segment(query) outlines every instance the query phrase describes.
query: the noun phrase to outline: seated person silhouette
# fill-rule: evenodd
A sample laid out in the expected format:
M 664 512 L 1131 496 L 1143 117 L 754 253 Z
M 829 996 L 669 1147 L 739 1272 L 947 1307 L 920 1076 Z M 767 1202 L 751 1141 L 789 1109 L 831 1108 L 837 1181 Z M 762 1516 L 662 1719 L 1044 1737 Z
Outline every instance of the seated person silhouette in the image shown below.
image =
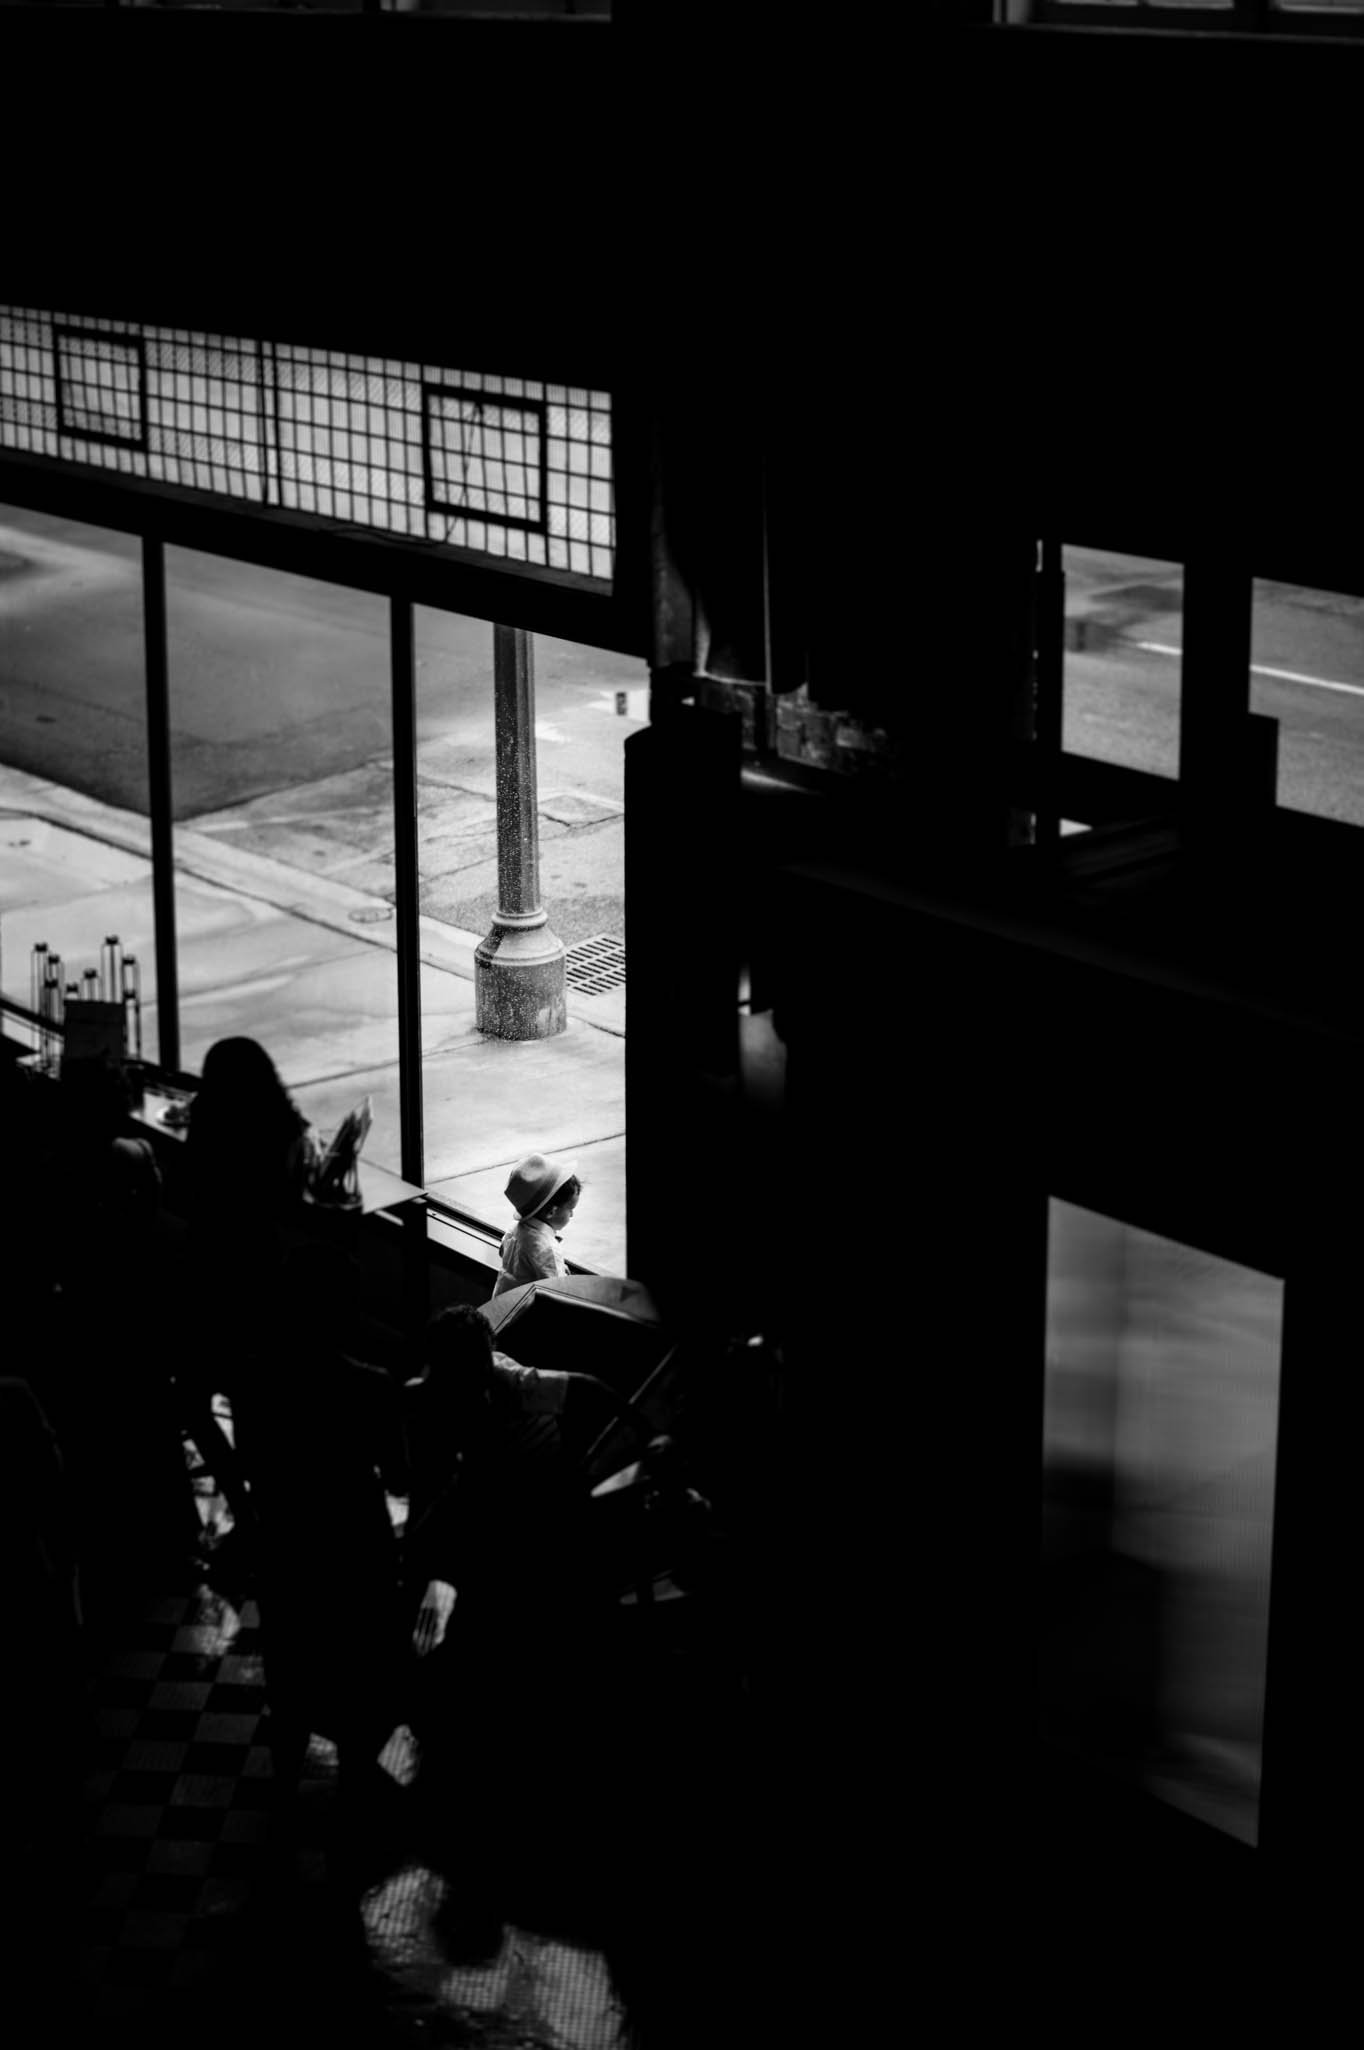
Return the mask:
M 581 1495 L 572 1461 L 588 1434 L 617 1416 L 639 1421 L 612 1388 L 590 1374 L 532 1367 L 513 1360 L 494 1347 L 490 1328 L 478 1309 L 459 1304 L 438 1312 L 422 1333 L 420 1372 L 403 1387 L 403 1411 L 410 1492 L 407 1538 L 409 1589 L 421 1595 L 420 1569 L 453 1543 L 456 1527 L 463 1528 L 468 1543 L 469 1505 L 476 1498 L 489 1513 L 494 1500 L 493 1476 L 502 1492 L 534 1490 L 543 1509 L 553 1500 L 561 1510 Z
M 408 1588 L 421 1593 L 421 1572 L 458 1586 L 457 1563 L 472 1595 L 488 1574 L 502 1580 L 526 1562 L 526 1544 L 519 1537 L 501 1563 L 481 1535 L 483 1525 L 506 1523 L 512 1498 L 541 1504 L 535 1515 L 564 1499 L 562 1443 L 558 1427 L 575 1376 L 526 1368 L 494 1351 L 490 1329 L 478 1310 L 459 1304 L 437 1314 L 423 1334 L 420 1371 L 401 1391 L 410 1498 L 405 1540 Z
M 175 1571 L 192 1556 L 200 1525 L 181 1449 L 170 1366 L 174 1333 L 158 1260 L 161 1180 L 151 1145 L 129 1127 L 129 1091 L 121 1068 L 105 1059 L 65 1060 L 55 1100 L 54 1163 L 76 1202 L 75 1222 L 59 1239 L 54 1265 L 61 1288 L 45 1348 L 30 1363 L 37 1389 L 58 1438 L 70 1477 L 87 1602 L 92 1617 L 106 1615 L 167 1570 Z

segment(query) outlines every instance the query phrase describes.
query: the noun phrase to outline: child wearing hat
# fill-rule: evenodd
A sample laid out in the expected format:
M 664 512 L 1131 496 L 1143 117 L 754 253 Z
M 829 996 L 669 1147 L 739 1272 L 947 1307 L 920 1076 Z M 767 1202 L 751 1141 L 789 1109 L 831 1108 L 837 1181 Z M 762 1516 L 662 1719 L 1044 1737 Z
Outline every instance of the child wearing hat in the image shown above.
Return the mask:
M 557 1163 L 539 1153 L 529 1155 L 514 1168 L 505 1189 L 519 1222 L 502 1238 L 500 1250 L 502 1266 L 493 1291 L 494 1297 L 511 1288 L 539 1278 L 566 1275 L 567 1266 L 560 1249 L 559 1235 L 573 1216 L 582 1188 L 575 1172 L 577 1162 Z

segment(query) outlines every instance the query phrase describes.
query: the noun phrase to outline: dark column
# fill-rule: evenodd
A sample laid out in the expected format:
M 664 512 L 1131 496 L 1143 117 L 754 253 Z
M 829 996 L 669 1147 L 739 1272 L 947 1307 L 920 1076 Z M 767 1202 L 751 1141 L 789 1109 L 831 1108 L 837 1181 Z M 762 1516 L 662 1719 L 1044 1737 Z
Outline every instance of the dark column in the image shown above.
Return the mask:
M 418 855 L 413 620 L 411 601 L 395 597 L 390 600 L 396 943 L 398 1010 L 401 1162 L 404 1179 L 420 1185 L 423 1180 L 422 1034 L 421 1029 L 419 859 Z
M 1342 1372 L 1343 1360 L 1358 1358 L 1358 1234 L 1364 1227 L 1364 1204 L 1343 1178 L 1323 1168 L 1315 1187 L 1304 1179 L 1284 1298 L 1259 1843 L 1259 1853 L 1276 1875 L 1291 1875 L 1304 1909 L 1309 1901 L 1323 1928 L 1345 1920 L 1345 1891 L 1339 1887 L 1336 1852 L 1344 1831 L 1355 1837 L 1361 1800 L 1351 1775 L 1338 1770 L 1355 1686 L 1349 1679 L 1351 1633 L 1341 1625 L 1356 1599 L 1358 1534 L 1356 1467 L 1360 1408 L 1357 1377 Z M 1343 1148 L 1359 1121 L 1346 1112 L 1335 1127 Z M 1321 1162 L 1327 1148 L 1303 1151 Z
M 626 948 L 629 965 L 626 1050 L 627 1271 L 642 1280 L 677 1318 L 710 1316 L 722 1324 L 742 1306 L 732 1299 L 747 1279 L 745 1231 L 750 1200 L 735 1181 L 739 958 L 737 922 L 740 759 L 739 719 L 733 714 L 685 705 L 667 708 L 625 742 L 626 810 Z M 694 1222 L 678 1223 L 676 1195 L 679 1174 L 695 1189 Z
M 1213 551 L 1191 556 L 1185 567 L 1179 782 L 1186 840 L 1213 849 L 1273 810 L 1277 780 L 1277 721 L 1249 713 L 1253 581 L 1245 562 Z
M 498 907 L 491 930 L 475 952 L 476 1021 L 479 1029 L 494 1036 L 523 1040 L 551 1037 L 566 1029 L 565 948 L 550 929 L 539 899 L 537 793 L 532 643 L 529 632 L 496 624 L 494 628 L 498 862 Z
M 158 1058 L 161 1069 L 177 1073 L 180 1067 L 173 838 L 173 813 L 164 547 L 161 539 L 144 536 L 142 543 L 148 763 L 155 937 Z

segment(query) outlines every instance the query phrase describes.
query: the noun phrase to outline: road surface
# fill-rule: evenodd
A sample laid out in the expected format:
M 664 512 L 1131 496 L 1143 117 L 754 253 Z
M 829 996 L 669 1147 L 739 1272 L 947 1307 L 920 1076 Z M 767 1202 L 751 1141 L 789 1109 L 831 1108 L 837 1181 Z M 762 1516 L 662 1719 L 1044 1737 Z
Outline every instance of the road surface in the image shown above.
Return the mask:
M 392 851 L 388 607 L 374 595 L 170 547 L 167 568 L 174 817 L 248 848 L 391 895 Z M 0 512 L 0 760 L 110 803 L 145 814 L 147 798 L 139 543 L 133 538 L 8 508 Z M 556 929 L 567 944 L 601 932 L 623 935 L 623 740 L 646 716 L 647 675 L 641 662 L 539 635 L 535 641 L 543 893 Z M 488 623 L 420 607 L 416 615 L 418 751 L 423 910 L 466 929 L 485 930 L 496 906 L 492 628 Z
M 1067 547 L 1067 631 L 1063 739 L 1066 750 L 1160 774 L 1177 774 L 1180 672 L 1182 573 L 1179 566 Z M 1364 825 L 1364 600 L 1258 581 L 1254 588 L 1250 709 L 1279 721 L 1279 802 L 1290 808 Z

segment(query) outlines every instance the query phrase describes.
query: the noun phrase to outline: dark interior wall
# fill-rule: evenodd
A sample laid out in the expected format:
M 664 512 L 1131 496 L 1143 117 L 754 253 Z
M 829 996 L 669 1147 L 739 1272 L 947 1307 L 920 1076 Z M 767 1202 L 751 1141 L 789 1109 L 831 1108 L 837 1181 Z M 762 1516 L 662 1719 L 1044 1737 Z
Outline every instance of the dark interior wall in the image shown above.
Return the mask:
M 596 21 L 484 22 L 436 18 L 90 10 L 77 15 L 6 9 L 0 42 L 10 148 L 25 167 L 24 200 L 7 234 L 5 293 L 29 301 L 386 354 L 460 351 L 473 363 L 572 379 L 599 378 L 619 307 L 603 222 L 618 183 L 619 106 L 613 96 L 606 24 Z
M 964 316 L 988 342 L 977 361 L 990 395 L 979 412 L 983 450 L 1023 457 L 1021 482 L 1137 527 L 1148 519 L 1198 540 L 1210 530 L 1331 546 L 1340 493 L 1358 447 L 1341 399 L 1352 287 L 1348 254 L 1356 122 L 1364 46 L 1250 38 L 1025 30 L 967 36 L 956 53 L 963 115 L 957 192 L 971 198 L 947 233 L 966 286 Z
M 669 29 L 625 33 L 601 21 L 475 22 L 455 19 L 6 8 L 0 31 L 10 151 L 24 165 L 23 202 L 7 227 L 7 274 L 119 286 L 120 311 L 203 312 L 240 322 L 248 309 L 295 315 L 395 344 L 447 319 L 514 334 L 532 316 L 541 349 L 578 333 L 630 359 L 659 323 L 685 318 L 691 349 L 716 328 L 725 358 L 772 329 L 796 355 L 839 343 L 843 363 L 920 357 L 982 382 L 984 400 L 1035 374 L 1048 394 L 1108 391 L 1110 376 L 1139 371 L 1150 398 L 1184 403 L 1255 370 L 1263 387 L 1323 359 L 1321 342 L 1348 301 L 1351 130 L 1364 47 L 1247 39 L 1027 31 L 923 34 L 890 65 L 885 31 Z M 1180 345 L 1198 325 L 1226 352 L 1189 360 Z
M 681 404 L 698 507 L 748 492 L 743 434 L 771 447 L 841 615 L 868 611 L 940 533 L 956 548 L 986 517 L 1116 536 L 1174 555 L 1208 534 L 1252 535 L 1283 577 L 1356 573 L 1337 539 L 1333 508 L 1357 469 L 1357 434 L 1339 399 L 1349 359 L 1355 171 L 1352 152 L 1364 43 L 1054 30 L 958 30 L 928 22 L 910 46 L 868 20 L 842 31 L 761 16 L 745 35 L 731 17 L 479 22 L 441 17 L 12 9 L 0 10 L 0 63 L 10 160 L 19 167 L 0 268 L 5 298 L 388 353 L 435 354 Z

